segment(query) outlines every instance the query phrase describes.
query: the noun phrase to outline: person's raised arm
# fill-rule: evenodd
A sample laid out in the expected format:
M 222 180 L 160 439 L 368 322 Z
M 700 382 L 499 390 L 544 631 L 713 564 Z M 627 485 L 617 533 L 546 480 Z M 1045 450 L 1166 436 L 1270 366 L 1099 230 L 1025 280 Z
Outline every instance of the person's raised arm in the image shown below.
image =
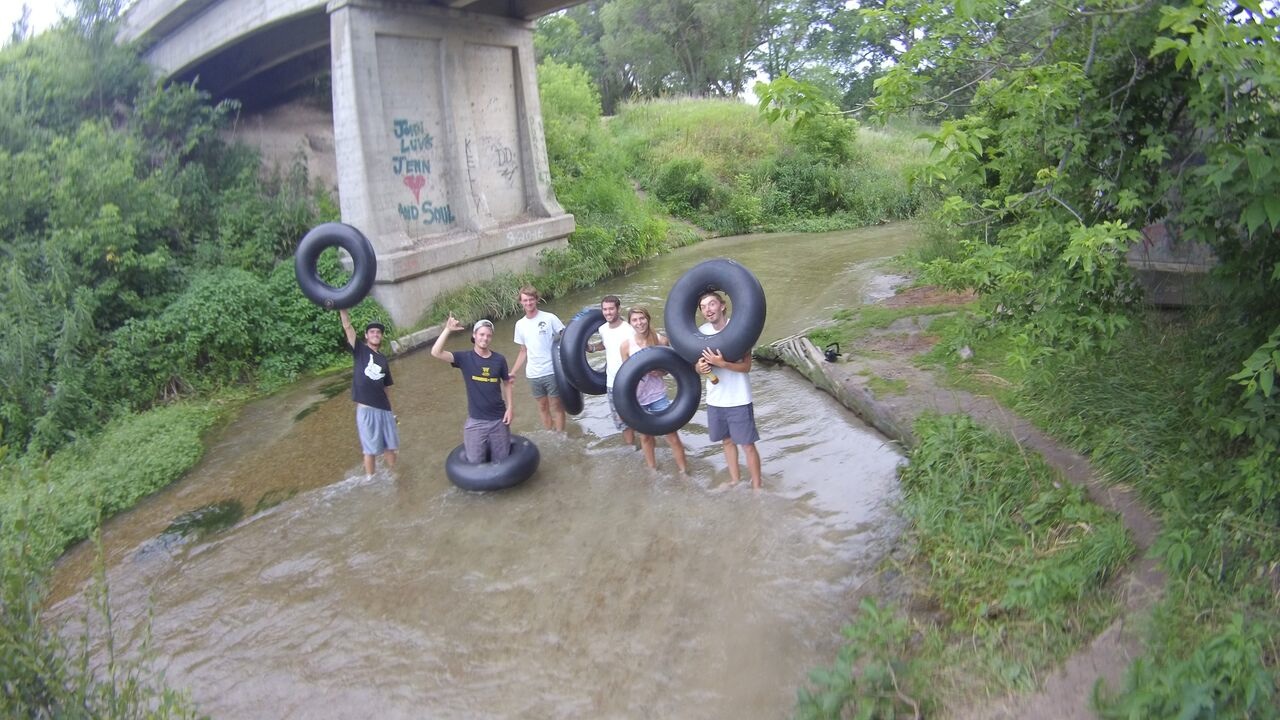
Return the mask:
M 454 361 L 453 353 L 444 349 L 448 336 L 452 332 L 466 329 L 451 313 L 440 335 L 436 340 L 431 350 L 432 357 L 451 363 L 455 362 Z
M 356 332 L 351 322 L 349 314 L 346 309 L 340 309 L 339 312 L 341 322 L 348 345 L 353 349 L 356 344 Z

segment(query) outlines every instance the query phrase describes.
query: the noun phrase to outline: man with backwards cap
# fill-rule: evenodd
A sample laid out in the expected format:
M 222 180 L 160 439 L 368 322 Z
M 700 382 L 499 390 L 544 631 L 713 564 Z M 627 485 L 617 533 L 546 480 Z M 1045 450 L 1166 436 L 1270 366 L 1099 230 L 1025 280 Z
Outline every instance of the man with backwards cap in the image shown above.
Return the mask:
M 370 322 L 365 329 L 363 341 L 358 338 L 346 309 L 339 312 L 348 345 L 352 350 L 354 360 L 353 365 L 352 399 L 356 402 L 356 423 L 363 453 L 363 464 L 366 475 L 374 474 L 376 454 L 382 453 L 388 469 L 395 466 L 398 447 L 398 431 L 386 388 L 393 384 L 387 357 L 380 352 L 385 328 L 380 322 Z
M 511 445 L 510 427 L 513 409 L 513 394 L 506 358 L 490 349 L 495 327 L 487 318 L 476 321 L 472 330 L 473 349 L 466 352 L 452 352 L 443 350 L 450 333 L 464 330 L 465 326 L 450 314 L 441 335 L 436 339 L 431 351 L 433 357 L 450 363 L 462 371 L 468 404 L 468 416 L 463 429 L 463 442 L 468 462 L 474 463 L 495 462 L 505 459 L 510 453 Z

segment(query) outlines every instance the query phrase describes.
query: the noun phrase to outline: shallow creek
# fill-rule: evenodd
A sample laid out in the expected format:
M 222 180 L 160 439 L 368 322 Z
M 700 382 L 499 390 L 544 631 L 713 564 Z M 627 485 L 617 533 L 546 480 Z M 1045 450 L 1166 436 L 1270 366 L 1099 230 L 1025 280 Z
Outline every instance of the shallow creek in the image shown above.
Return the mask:
M 758 363 L 752 373 L 766 487 L 754 493 L 747 482 L 729 489 L 721 448 L 707 439 L 703 409 L 683 431 L 691 472 L 680 477 L 660 440 L 656 472 L 612 430 L 604 397 L 591 397 L 563 435 L 542 430 L 526 383 L 517 383 L 515 430 L 540 446 L 542 465 L 531 481 L 510 491 L 485 495 L 460 492 L 444 478 L 443 458 L 459 440 L 466 404 L 459 373 L 422 350 L 394 359 L 392 401 L 400 418 L 402 450 L 397 470 L 363 477 L 346 374 L 310 380 L 248 405 L 214 436 L 205 458 L 186 478 L 108 523 L 99 552 L 86 543 L 59 562 L 50 614 L 75 638 L 89 626 L 97 658 L 105 657 L 102 615 L 85 609 L 97 566 L 105 567 L 116 653 L 144 657 L 213 718 L 555 718 L 566 717 L 743 718 L 787 716 L 809 669 L 832 661 L 855 592 L 896 537 L 897 449 L 795 373 Z M 878 259 L 900 252 L 912 228 L 900 225 L 829 234 L 746 236 L 709 241 L 668 254 L 593 289 L 546 305 L 563 319 L 612 292 L 627 305 L 648 304 L 659 325 L 666 291 L 685 269 L 708 257 L 732 257 L 757 273 L 768 295 L 769 315 L 762 343 L 828 320 L 836 309 L 884 295 L 888 284 Z M 182 514 L 218 502 L 241 506 L 243 517 L 230 528 L 200 536 L 164 532 Z M 515 360 L 511 321 L 498 322 L 495 349 Z

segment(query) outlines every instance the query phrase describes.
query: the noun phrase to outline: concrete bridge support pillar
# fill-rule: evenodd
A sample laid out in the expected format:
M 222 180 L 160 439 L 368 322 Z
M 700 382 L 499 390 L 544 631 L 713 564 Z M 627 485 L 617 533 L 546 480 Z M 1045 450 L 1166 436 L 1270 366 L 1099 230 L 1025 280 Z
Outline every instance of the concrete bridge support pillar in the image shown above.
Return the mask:
M 373 295 L 401 325 L 413 325 L 436 295 L 505 271 L 533 270 L 540 250 L 565 246 L 575 224 L 556 201 L 551 187 L 536 80 L 531 23 L 441 8 L 380 0 L 334 0 L 329 3 L 332 61 L 332 91 L 341 218 L 370 237 L 379 258 Z

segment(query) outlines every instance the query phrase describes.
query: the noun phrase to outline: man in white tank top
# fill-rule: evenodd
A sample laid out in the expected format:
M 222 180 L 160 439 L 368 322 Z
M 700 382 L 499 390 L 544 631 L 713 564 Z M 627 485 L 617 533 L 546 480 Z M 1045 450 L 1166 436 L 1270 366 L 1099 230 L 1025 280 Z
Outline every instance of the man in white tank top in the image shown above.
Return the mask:
M 697 362 L 697 371 L 706 377 L 706 394 L 709 438 L 713 441 L 722 441 L 732 486 L 740 481 L 737 447 L 743 447 L 753 489 L 760 489 L 762 485 L 760 457 L 755 445 L 759 438 L 755 422 L 752 396 L 748 374 L 753 362 L 749 350 L 742 359 L 734 361 L 726 359 L 720 352 L 706 348 Z M 722 331 L 729 321 L 724 300 L 718 292 L 706 292 L 699 299 L 699 308 L 707 322 L 698 329 L 704 335 L 712 335 Z
M 602 341 L 588 348 L 592 351 L 606 351 L 606 391 L 611 417 L 616 429 L 622 431 L 625 442 L 629 445 L 634 445 L 634 431 L 625 425 L 616 411 L 613 400 L 613 383 L 622 360 L 621 353 L 622 343 L 634 336 L 634 330 L 621 317 L 620 299 L 614 295 L 608 295 L 601 299 L 600 306 L 605 322 L 597 329 Z

